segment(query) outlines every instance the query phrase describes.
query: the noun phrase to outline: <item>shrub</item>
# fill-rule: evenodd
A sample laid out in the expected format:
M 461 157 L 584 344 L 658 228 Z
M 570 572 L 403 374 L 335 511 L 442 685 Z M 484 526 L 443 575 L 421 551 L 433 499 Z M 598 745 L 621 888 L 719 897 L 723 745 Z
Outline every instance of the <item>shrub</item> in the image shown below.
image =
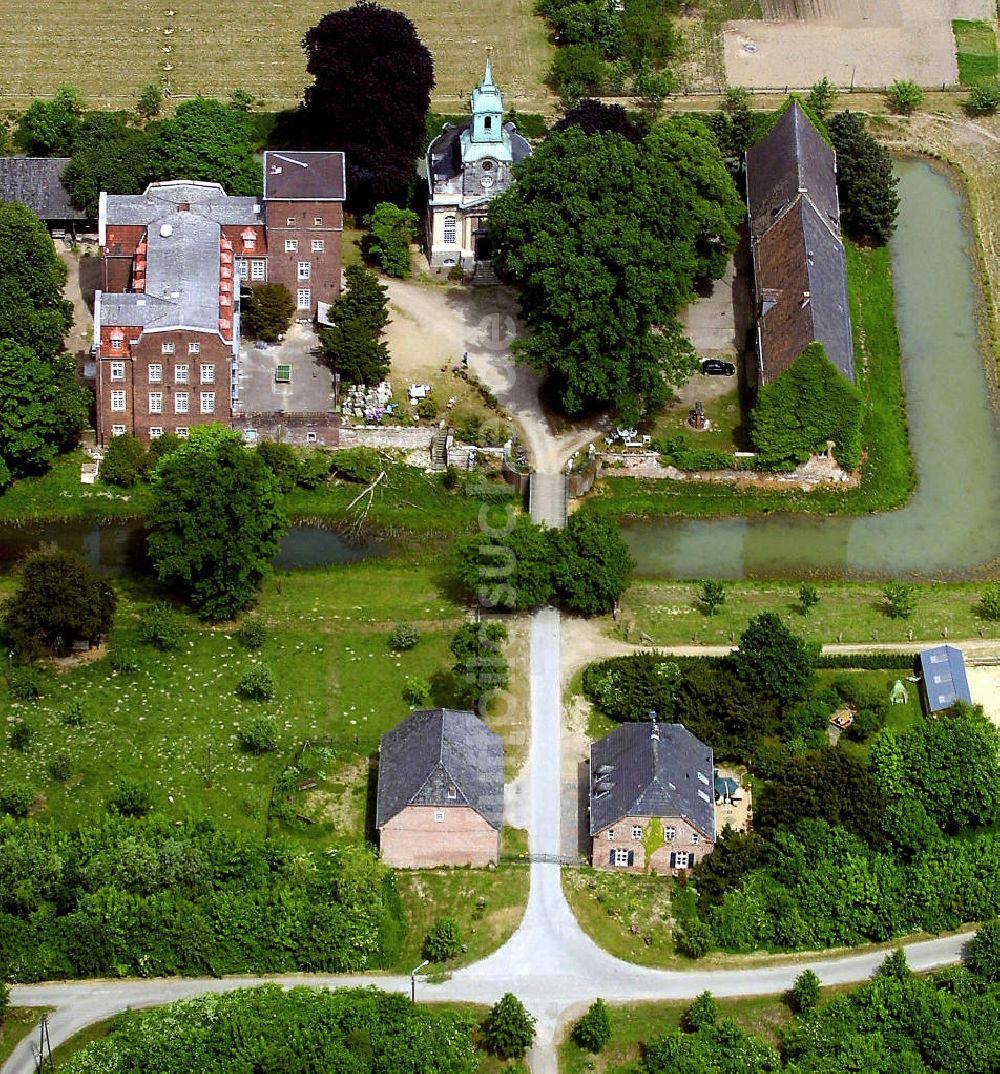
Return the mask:
M 237 639 L 245 648 L 256 650 L 262 647 L 267 637 L 266 625 L 262 619 L 256 616 L 251 616 L 244 620 L 236 634 Z
M 161 651 L 173 651 L 179 648 L 185 632 L 183 619 L 179 613 L 167 603 L 157 603 L 146 608 L 140 617 L 138 634 L 141 640 Z
M 916 590 L 913 585 L 902 583 L 889 583 L 883 589 L 883 595 L 886 601 L 886 614 L 891 618 L 908 619 L 915 608 L 917 596 Z
M 994 115 L 1000 107 L 1000 84 L 994 83 L 989 85 L 976 86 L 971 90 L 965 106 L 968 113 L 972 115 Z
M 23 720 L 19 720 L 13 726 L 9 735 L 8 741 L 11 748 L 22 752 L 26 750 L 30 744 L 32 734 L 32 730 L 28 723 Z
M 10 1005 L 10 989 L 6 982 L 0 980 L 0 1026 L 3 1023 Z
M 668 720 L 672 715 L 676 693 L 681 680 L 681 672 L 677 663 L 671 658 L 652 653 L 637 653 L 629 656 L 613 658 L 589 665 L 584 671 L 582 683 L 585 695 L 607 716 L 618 721 L 646 720 L 650 711 L 656 711 L 660 719 Z
M 980 613 L 986 618 L 993 621 L 1000 620 L 1000 583 L 992 583 L 985 587 L 982 594 L 980 608 Z
M 821 120 L 825 119 L 840 94 L 828 77 L 824 77 L 813 85 L 806 99 L 806 103 Z
M 331 457 L 327 452 L 320 449 L 311 449 L 302 453 L 299 460 L 298 479 L 298 486 L 307 489 L 316 489 L 329 477 L 331 466 Z
M 425 679 L 418 677 L 408 677 L 405 681 L 403 692 L 403 700 L 412 708 L 419 708 L 429 704 L 431 691 L 430 685 Z
M 418 403 L 417 412 L 420 418 L 426 420 L 433 420 L 437 418 L 438 414 L 438 406 L 436 400 L 431 396 L 426 396 Z
M 331 457 L 331 472 L 337 477 L 350 481 L 368 484 L 375 479 L 383 468 L 383 461 L 378 451 L 372 448 L 361 447 L 337 451 Z
M 973 972 L 989 981 L 1000 981 L 1000 919 L 995 918 L 985 922 L 969 944 L 965 956 L 966 965 Z
M 109 664 L 113 671 L 123 674 L 135 673 L 139 666 L 139 659 L 135 650 L 130 647 L 116 645 L 109 655 Z
M 249 297 L 243 304 L 241 312 L 241 327 L 245 335 L 267 342 L 275 343 L 288 329 L 295 312 L 295 300 L 287 287 L 280 283 L 265 283 L 252 288 Z
M 390 649 L 399 652 L 411 650 L 418 644 L 421 638 L 421 633 L 418 628 L 410 624 L 401 622 L 396 624 L 390 635 L 389 642 Z
M 61 750 L 54 755 L 49 762 L 48 766 L 48 770 L 53 779 L 61 783 L 67 782 L 72 775 L 74 767 L 72 758 L 69 752 L 65 750 Z
M 695 959 L 700 958 L 710 950 L 714 943 L 714 939 L 711 928 L 708 924 L 697 917 L 691 917 L 675 928 L 674 933 L 675 948 L 681 955 Z
M 0 812 L 16 817 L 26 817 L 34 801 L 35 793 L 30 784 L 22 781 L 8 781 L 0 786 Z
M 923 91 L 916 82 L 910 79 L 894 80 L 886 95 L 892 110 L 903 115 L 910 115 L 919 107 L 923 100 Z
M 806 1013 L 814 1008 L 819 1000 L 821 987 L 819 977 L 811 970 L 806 970 L 796 978 L 788 997 L 791 1008 L 797 1013 Z
M 710 991 L 705 991 L 698 996 L 684 1014 L 683 1019 L 684 1028 L 690 1032 L 696 1032 L 702 1028 L 715 1025 L 719 1016 L 719 1010 L 717 1002 Z
M 702 585 L 699 600 L 707 608 L 709 616 L 714 616 L 716 609 L 724 604 L 726 595 L 724 584 L 717 580 L 706 580 Z
M 255 664 L 245 670 L 238 683 L 236 692 L 242 698 L 259 702 L 265 702 L 273 699 L 275 692 L 273 675 L 269 667 L 263 664 Z
M 118 781 L 108 802 L 108 807 L 111 812 L 126 817 L 138 817 L 146 815 L 152 809 L 152 801 L 150 789 L 145 783 L 126 777 L 122 777 Z
M 262 440 L 257 446 L 256 451 L 274 475 L 281 493 L 287 493 L 293 490 L 298 482 L 299 468 L 299 459 L 296 451 L 290 444 L 269 440 Z
M 441 917 L 433 924 L 428 932 L 423 945 L 423 956 L 432 962 L 443 962 L 456 957 L 461 951 L 463 941 L 457 924 L 452 917 Z
M 278 734 L 277 724 L 273 718 L 264 714 L 254 715 L 240 727 L 237 735 L 240 748 L 246 752 L 258 755 L 274 750 L 277 744 Z
M 502 998 L 490 1011 L 482 1027 L 484 1040 L 489 1050 L 501 1058 L 510 1059 L 522 1056 L 535 1039 L 535 1020 L 516 996 L 508 992 Z
M 820 600 L 817 589 L 815 585 L 808 583 L 802 583 L 799 588 L 799 603 L 803 616 L 807 616 L 811 610 Z
M 120 487 L 132 487 L 148 476 L 152 464 L 147 448 L 133 435 L 126 433 L 112 437 L 107 446 L 100 465 L 99 477 L 103 482 Z
M 73 699 L 69 703 L 63 713 L 62 717 L 64 724 L 71 727 L 80 728 L 84 726 L 84 711 L 82 702 L 78 699 Z
M 609 1009 L 602 998 L 597 998 L 587 1011 L 576 1024 L 573 1031 L 573 1037 L 577 1044 L 591 1052 L 597 1054 L 605 1047 L 611 1038 L 612 1029 Z
M 6 675 L 9 695 L 14 700 L 24 701 L 37 699 L 43 696 L 46 676 L 37 666 L 29 665 L 16 665 L 9 668 Z
M 152 440 L 148 449 L 152 466 L 156 465 L 160 459 L 178 449 L 184 442 L 175 433 L 167 431 Z
M 364 252 L 376 261 L 387 276 L 404 278 L 410 275 L 410 244 L 414 239 L 420 219 L 411 211 L 388 202 L 382 202 L 376 205 L 372 213 L 364 217 L 363 225 L 370 230 L 364 241 Z

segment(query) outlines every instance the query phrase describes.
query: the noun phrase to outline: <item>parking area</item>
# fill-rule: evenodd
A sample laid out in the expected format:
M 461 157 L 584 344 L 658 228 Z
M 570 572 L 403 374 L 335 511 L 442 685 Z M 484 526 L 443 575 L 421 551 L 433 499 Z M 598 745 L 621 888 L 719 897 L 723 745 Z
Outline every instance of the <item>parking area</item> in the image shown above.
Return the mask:
M 335 402 L 333 376 L 322 357 L 316 332 L 311 325 L 293 324 L 280 344 L 267 346 L 247 341 L 241 351 L 237 409 L 246 414 L 282 412 L 287 413 L 323 413 L 333 409 Z

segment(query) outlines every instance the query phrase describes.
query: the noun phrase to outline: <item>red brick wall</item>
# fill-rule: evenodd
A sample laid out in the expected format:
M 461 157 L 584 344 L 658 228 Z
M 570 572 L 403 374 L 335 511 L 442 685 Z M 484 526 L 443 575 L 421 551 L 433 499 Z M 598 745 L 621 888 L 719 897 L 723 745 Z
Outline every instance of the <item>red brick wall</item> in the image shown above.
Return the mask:
M 265 203 L 265 217 L 267 225 L 267 281 L 284 284 L 296 298 L 299 288 L 308 288 L 310 292 L 310 309 L 296 312 L 299 319 L 315 318 L 318 301 L 332 303 L 340 293 L 341 277 L 341 238 L 343 227 L 343 210 L 340 202 L 318 201 L 311 202 L 270 200 Z M 309 280 L 299 280 L 298 267 L 300 262 L 309 262 Z M 322 252 L 312 251 L 313 240 L 321 240 L 325 246 Z M 297 250 L 285 251 L 286 242 L 296 242 Z
M 402 868 L 426 868 L 440 866 L 467 866 L 484 867 L 497 862 L 499 853 L 499 832 L 493 828 L 474 810 L 466 806 L 443 807 L 409 806 L 380 828 L 380 847 L 383 860 L 391 866 Z M 443 813 L 443 821 L 434 820 L 437 813 Z
M 158 427 L 167 432 L 202 424 L 216 423 L 229 424 L 231 419 L 230 379 L 231 375 L 231 348 L 216 334 L 183 330 L 145 334 L 120 353 L 111 347 L 111 327 L 103 325 L 97 373 L 97 392 L 98 442 L 104 445 L 112 435 L 114 425 L 124 425 L 127 431 L 144 441 L 150 440 L 150 428 Z M 215 413 L 201 414 L 201 392 L 215 392 Z M 188 410 L 187 414 L 174 412 L 176 393 L 188 392 Z M 125 391 L 125 412 L 112 410 L 112 391 Z M 150 413 L 150 392 L 160 392 L 162 413 Z M 112 381 L 112 363 L 124 361 L 124 381 Z M 212 382 L 201 382 L 201 364 L 214 366 Z M 160 382 L 149 380 L 151 364 L 162 366 Z M 185 364 L 188 368 L 186 383 L 176 381 L 176 368 Z M 174 354 L 163 354 L 163 343 L 174 343 Z M 189 353 L 189 344 L 199 344 L 199 354 Z M 124 329 L 127 340 L 137 329 Z
M 645 849 L 641 836 L 638 840 L 632 838 L 633 826 L 641 827 L 645 836 L 651 818 L 635 817 L 625 817 L 597 833 L 592 840 L 592 863 L 595 868 L 614 871 L 645 872 Z M 672 828 L 676 831 L 674 839 L 655 849 L 652 856 L 651 869 L 660 874 L 686 871 L 712 851 L 714 843 L 682 818 L 660 818 L 664 829 Z M 632 851 L 634 863 L 630 866 L 612 865 L 611 852 L 617 850 Z M 671 869 L 670 855 L 678 851 L 690 853 L 688 869 Z M 693 841 L 696 835 L 699 842 Z M 608 837 L 613 831 L 613 838 Z

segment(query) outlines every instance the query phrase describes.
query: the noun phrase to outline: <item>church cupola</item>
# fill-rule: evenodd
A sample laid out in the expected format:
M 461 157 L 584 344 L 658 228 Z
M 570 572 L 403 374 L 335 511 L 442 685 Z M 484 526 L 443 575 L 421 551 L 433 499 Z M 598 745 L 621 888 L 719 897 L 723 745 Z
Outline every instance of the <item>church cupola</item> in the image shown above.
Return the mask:
M 472 91 L 472 122 L 471 139 L 473 143 L 499 143 L 503 141 L 503 96 L 493 81 L 490 56 L 492 49 L 487 47 L 485 72 L 483 80 L 479 86 Z

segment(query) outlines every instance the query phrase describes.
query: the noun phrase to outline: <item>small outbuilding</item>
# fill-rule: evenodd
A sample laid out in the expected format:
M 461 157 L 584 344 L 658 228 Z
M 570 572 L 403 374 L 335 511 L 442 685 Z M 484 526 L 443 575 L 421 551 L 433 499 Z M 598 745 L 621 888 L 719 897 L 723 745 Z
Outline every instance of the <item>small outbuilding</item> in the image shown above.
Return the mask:
M 376 820 L 382 857 L 388 865 L 405 868 L 427 868 L 441 866 L 486 866 L 498 863 L 503 812 L 503 741 L 472 712 L 448 709 L 419 710 L 380 738 Z
M 919 656 L 921 672 L 921 694 L 927 713 L 934 713 L 948 709 L 958 701 L 972 704 L 962 650 L 954 646 L 942 645 L 922 651 Z
M 24 204 L 54 232 L 70 232 L 95 230 L 96 220 L 74 206 L 62 181 L 62 176 L 71 158 L 59 157 L 48 158 L 38 157 L 13 156 L 0 158 L 0 202 Z
M 660 873 L 686 872 L 714 849 L 716 830 L 713 751 L 681 724 L 642 723 L 626 723 L 591 745 L 590 830 L 594 868 L 640 872 L 654 869 Z

